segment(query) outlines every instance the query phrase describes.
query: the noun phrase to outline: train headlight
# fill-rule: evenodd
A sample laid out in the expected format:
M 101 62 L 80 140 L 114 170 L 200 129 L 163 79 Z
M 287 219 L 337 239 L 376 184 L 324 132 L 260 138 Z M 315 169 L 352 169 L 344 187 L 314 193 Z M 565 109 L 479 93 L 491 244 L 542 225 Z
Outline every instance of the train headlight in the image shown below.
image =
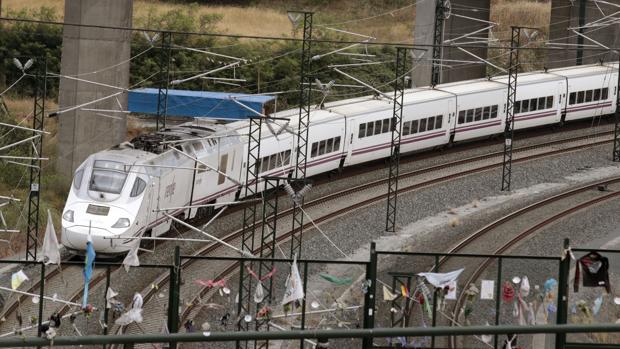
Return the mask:
M 130 226 L 130 220 L 127 218 L 121 218 L 111 227 L 114 228 L 126 228 Z
M 74 211 L 72 210 L 68 210 L 63 214 L 62 218 L 67 221 L 73 223 L 74 221 Z

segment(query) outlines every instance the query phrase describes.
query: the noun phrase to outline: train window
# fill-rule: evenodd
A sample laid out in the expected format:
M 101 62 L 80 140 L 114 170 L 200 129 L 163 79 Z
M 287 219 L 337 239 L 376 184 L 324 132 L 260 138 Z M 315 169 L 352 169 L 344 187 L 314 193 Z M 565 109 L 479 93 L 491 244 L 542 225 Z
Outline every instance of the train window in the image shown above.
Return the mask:
M 381 133 L 381 128 L 382 122 L 381 120 L 377 120 L 376 122 L 375 120 L 374 133 L 376 135 Z
M 608 92 L 609 92 L 608 88 L 603 88 L 602 93 L 602 98 L 600 99 L 605 100 L 609 99 L 608 98 Z
M 474 120 L 476 121 L 480 121 L 482 118 L 482 108 L 476 108 L 475 111 L 475 116 Z
M 482 119 L 485 120 L 489 119 L 490 117 L 490 106 L 488 106 L 483 108 L 483 112 Z
M 520 113 L 521 112 L 520 108 L 521 110 L 521 101 L 516 101 L 514 105 L 514 114 Z
M 435 129 L 441 129 L 442 127 L 442 123 L 443 115 L 437 115 L 435 121 Z
M 322 141 L 320 141 L 319 146 L 318 154 L 319 156 L 325 154 L 326 145 L 326 141 L 324 140 Z
M 419 120 L 419 132 L 422 132 L 426 131 L 426 119 L 423 119 Z
M 318 142 L 313 142 L 315 143 L 312 143 L 311 153 L 311 157 L 315 157 L 317 156 L 318 148 Z
M 368 124 L 367 122 L 367 127 L 366 134 L 367 136 L 371 136 L 373 135 L 374 127 L 374 122 L 369 122 Z
M 333 138 L 331 138 L 327 140 L 326 147 L 326 153 L 330 153 L 333 152 Z
M 459 124 L 463 124 L 465 121 L 465 111 L 463 110 L 459 112 L 458 122 Z
M 410 130 L 411 122 L 404 122 L 403 125 L 402 135 L 405 136 L 410 134 Z
M 227 171 L 228 158 L 228 154 L 225 154 L 220 157 L 219 170 L 220 172 L 218 178 L 218 185 L 223 184 L 225 181 L 226 177 L 225 175 Z
M 334 151 L 339 151 L 340 149 L 340 143 L 341 139 L 340 136 L 339 136 L 334 139 L 334 147 L 333 145 Z
M 388 118 L 389 119 L 384 119 L 382 125 L 382 133 L 386 133 L 390 131 L 390 119 Z
M 474 115 L 474 109 L 469 109 L 468 111 L 467 109 L 466 122 L 467 123 L 469 123 L 473 121 Z
M 554 97 L 552 96 L 548 96 L 546 99 L 546 108 L 548 109 L 553 107 L 553 103 Z
M 595 89 L 593 95 L 593 101 L 599 101 L 601 96 L 601 90 L 599 89 Z
M 585 96 L 585 91 L 579 91 L 577 94 L 577 103 L 579 104 L 584 102 Z
M 530 100 L 530 111 L 535 111 L 539 109 L 538 107 L 537 98 L 535 98 Z
M 96 160 L 94 166 L 90 183 L 89 190 L 116 194 L 120 194 L 121 192 L 127 177 L 127 173 L 125 173 L 123 164 L 119 162 L 100 160 Z
M 365 137 L 366 129 L 366 125 L 367 124 L 363 123 L 359 125 L 358 139 L 359 138 L 363 138 Z
M 541 109 L 545 109 L 546 107 L 545 108 L 546 101 L 546 97 L 542 97 L 538 98 L 538 107 L 539 111 Z
M 411 123 L 411 134 L 414 134 L 418 132 L 418 120 L 413 120 Z
M 260 163 L 260 173 L 268 171 L 269 167 L 269 157 L 263 157 Z
M 498 107 L 499 106 L 496 105 L 492 106 L 491 111 L 491 118 L 497 118 L 498 114 Z
M 593 91 L 592 90 L 588 90 L 589 91 L 586 91 L 585 96 L 585 100 L 586 104 L 588 102 L 592 102 Z
M 569 100 L 569 104 L 572 105 L 576 103 L 576 92 L 572 92 L 571 94 L 570 92 Z
M 146 186 L 146 182 L 140 178 L 138 177 L 134 183 L 134 184 L 130 193 L 130 197 L 136 197 L 141 194 L 145 190 Z
M 83 168 L 75 173 L 73 184 L 74 188 L 77 190 L 79 190 L 81 186 L 84 172 Z
M 530 111 L 529 104 L 529 100 L 523 100 L 521 104 L 521 112 L 526 112 Z
M 198 141 L 197 142 L 193 142 L 192 145 L 194 149 L 195 152 L 199 152 L 203 150 L 204 148 L 204 146 L 202 142 Z
M 428 118 L 427 119 L 427 130 L 432 130 L 434 129 L 435 121 L 435 117 L 430 117 Z
M 288 150 L 284 152 L 284 155 L 282 159 L 282 165 L 288 165 L 290 162 L 290 158 L 291 152 L 292 151 Z M 339 139 L 341 137 L 338 137 L 338 141 Z

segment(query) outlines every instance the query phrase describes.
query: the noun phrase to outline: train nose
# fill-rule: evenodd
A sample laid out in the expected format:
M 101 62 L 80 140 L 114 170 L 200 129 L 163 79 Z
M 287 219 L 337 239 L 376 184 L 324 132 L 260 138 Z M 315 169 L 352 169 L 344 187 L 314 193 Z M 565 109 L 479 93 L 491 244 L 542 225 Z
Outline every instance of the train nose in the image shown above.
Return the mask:
M 77 225 L 76 226 L 64 227 L 62 228 L 61 243 L 68 248 L 73 250 L 84 251 L 89 237 L 89 233 L 94 248 L 97 253 L 112 254 L 116 254 L 124 252 L 129 249 L 123 249 L 123 246 L 118 246 L 118 240 L 109 239 L 115 235 L 105 229 L 94 227 L 81 226 Z

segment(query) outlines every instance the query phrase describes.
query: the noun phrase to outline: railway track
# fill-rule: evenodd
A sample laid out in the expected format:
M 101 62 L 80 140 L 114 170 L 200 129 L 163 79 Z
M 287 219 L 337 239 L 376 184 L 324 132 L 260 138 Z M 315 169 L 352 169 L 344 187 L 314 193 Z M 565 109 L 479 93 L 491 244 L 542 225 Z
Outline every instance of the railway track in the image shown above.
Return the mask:
M 526 161 L 546 156 L 550 156 L 608 143 L 611 132 L 601 132 L 598 137 L 582 136 L 570 138 L 514 149 L 516 155 L 543 149 L 575 143 L 575 145 L 560 149 L 554 149 L 537 153 L 514 159 L 515 162 Z M 46 290 L 59 288 L 63 290 L 62 294 L 58 294 L 59 298 L 65 297 L 72 302 L 78 302 L 82 295 L 82 280 L 78 265 L 62 272 L 64 285 L 55 280 L 61 275 L 56 267 L 46 274 Z M 487 154 L 402 173 L 399 177 L 402 180 L 413 178 L 419 176 L 495 158 L 501 156 L 503 152 L 493 152 Z M 380 179 L 310 201 L 305 204 L 307 209 L 338 200 L 348 195 L 383 186 L 387 183 L 387 179 Z M 496 167 L 500 164 L 495 162 L 449 175 L 402 187 L 399 192 L 404 192 L 471 174 L 488 170 Z M 0 325 L 0 333 L 7 333 L 15 327 L 16 323 L 10 320 L 15 318 L 13 315 L 19 307 L 23 315 L 30 312 L 23 307 L 31 306 L 27 300 L 28 296 L 19 296 L 19 302 L 14 302 L 4 311 L 3 316 L 6 321 Z M 317 223 L 322 222 L 383 199 L 386 194 L 373 196 L 349 207 L 337 209 L 332 214 L 323 216 L 315 220 Z M 58 310 L 53 310 L 58 304 L 51 302 L 46 302 L 44 320 L 54 311 L 66 316 L 72 308 L 65 305 Z M 105 270 L 94 274 L 90 285 L 92 290 L 105 279 Z M 197 255 L 204 255 L 212 252 L 218 248 L 212 244 L 198 250 Z M 224 237 L 224 241 L 233 241 L 239 237 L 242 231 L 238 230 Z M 30 287 L 27 292 L 38 293 L 39 286 L 38 281 Z M 167 281 L 167 273 L 152 284 L 158 285 Z M 278 219 L 282 219 L 292 211 L 288 209 L 283 211 L 278 215 Z M 151 299 L 148 292 L 145 302 Z M 187 268 L 191 263 L 182 267 Z M 32 304 L 33 309 L 38 306 Z M 259 222 L 257 228 L 261 227 Z M 116 271 L 115 267 L 112 272 Z M 32 331 L 36 331 L 36 327 Z
M 514 223 L 516 219 L 528 219 L 528 214 L 547 206 L 554 205 L 566 200 L 578 201 L 577 204 L 569 203 L 563 207 L 557 208 L 552 215 L 548 215 L 538 220 L 532 220 L 533 224 L 504 240 L 491 254 L 496 255 L 502 255 L 537 232 L 564 218 L 581 210 L 587 209 L 597 204 L 620 197 L 620 190 L 601 195 L 593 195 L 602 192 L 594 191 L 600 187 L 620 183 L 620 176 L 579 187 L 539 201 L 502 217 L 490 223 L 459 242 L 446 252 L 450 254 L 459 253 L 481 253 L 477 251 L 464 251 L 472 246 L 475 242 L 488 235 L 495 230 L 510 223 Z M 463 285 L 469 285 L 476 282 L 494 262 L 495 258 L 484 258 L 483 262 L 478 265 L 467 277 Z M 465 301 L 465 293 L 462 291 L 450 315 L 447 325 L 455 325 Z M 440 258 L 437 268 L 444 266 L 450 261 L 450 257 Z M 451 348 L 456 348 L 456 340 L 453 336 L 448 343 Z M 462 267 L 462 259 L 459 266 Z M 583 195 L 588 193 L 592 195 Z
M 496 168 L 502 163 L 496 162 L 471 169 L 462 170 L 440 177 L 404 186 L 398 191 L 402 193 L 407 192 L 474 173 Z M 189 300 L 184 302 L 187 306 L 182 310 L 181 319 L 185 320 L 190 318 L 195 310 L 194 306 L 200 304 L 204 297 L 209 295 L 207 289 L 186 283 L 182 289 L 181 299 Z M 384 185 L 387 180 L 379 180 L 320 198 L 306 203 L 305 209 L 332 201 L 347 201 L 342 198 L 353 193 Z M 332 210 L 328 213 L 314 219 L 316 223 L 321 223 L 357 209 L 384 199 L 386 195 L 381 193 L 347 206 Z M 420 170 L 403 173 L 400 178 L 404 179 L 430 172 L 452 168 L 458 165 L 468 164 L 475 160 L 483 160 L 499 156 L 503 153 L 492 153 L 484 156 L 461 160 L 448 164 L 444 164 Z M 157 288 L 149 287 L 144 290 L 145 302 L 145 313 L 156 309 L 149 309 L 149 301 L 157 293 L 167 289 L 168 281 L 168 275 L 164 275 L 153 283 Z M 193 276 L 204 274 L 203 268 L 195 264 L 196 259 L 184 260 L 182 267 L 184 277 L 189 280 Z M 581 148 L 581 145 L 574 148 L 555 149 L 549 152 L 533 154 L 516 159 L 515 162 L 525 161 Z M 234 264 L 214 266 L 210 263 L 210 269 L 224 270 L 209 278 L 217 279 L 230 277 L 230 273 L 237 268 Z M 204 247 L 194 255 L 215 255 L 220 249 L 220 245 L 213 244 Z M 234 245 L 240 240 L 241 229 L 226 236 L 225 241 Z M 278 235 L 277 240 L 282 241 L 290 236 L 294 232 L 286 231 Z M 138 331 L 135 327 L 120 329 L 119 333 L 134 332 Z M 285 215 L 289 214 L 291 210 L 285 210 L 278 215 L 278 219 L 285 219 Z M 539 149 L 538 145 L 521 149 L 518 152 Z M 153 318 L 160 318 L 166 314 L 161 309 Z M 303 229 L 310 229 L 312 224 L 308 223 Z M 188 299 L 187 295 L 195 295 Z M 559 144 L 552 141 L 552 145 Z M 253 252 L 258 253 L 259 249 Z

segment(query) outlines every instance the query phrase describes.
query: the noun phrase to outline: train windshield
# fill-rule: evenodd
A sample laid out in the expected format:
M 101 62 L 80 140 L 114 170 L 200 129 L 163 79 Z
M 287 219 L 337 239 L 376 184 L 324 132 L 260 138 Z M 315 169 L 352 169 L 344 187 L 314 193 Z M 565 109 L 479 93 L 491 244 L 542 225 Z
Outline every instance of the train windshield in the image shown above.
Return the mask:
M 89 190 L 115 194 L 120 194 L 127 177 L 127 173 L 125 171 L 125 167 L 123 163 L 112 161 L 96 160 L 94 166 L 90 183 Z

